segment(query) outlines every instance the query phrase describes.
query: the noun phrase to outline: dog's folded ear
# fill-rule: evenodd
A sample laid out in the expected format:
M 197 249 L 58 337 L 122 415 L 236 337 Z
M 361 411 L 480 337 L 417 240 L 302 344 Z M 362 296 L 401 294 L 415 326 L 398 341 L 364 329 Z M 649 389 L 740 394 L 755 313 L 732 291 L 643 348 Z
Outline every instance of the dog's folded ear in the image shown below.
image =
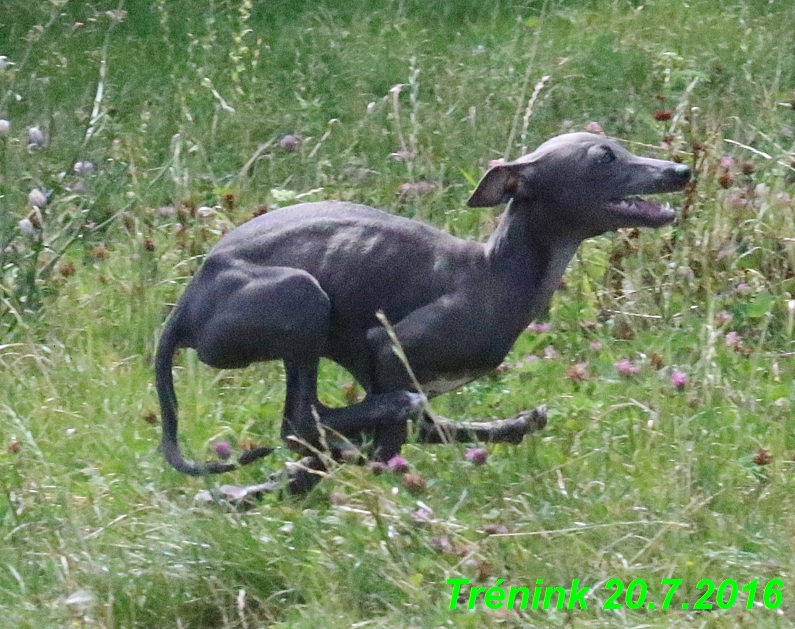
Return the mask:
M 519 186 L 519 172 L 516 164 L 500 164 L 490 169 L 482 179 L 466 204 L 470 207 L 491 207 L 505 203 L 514 196 Z

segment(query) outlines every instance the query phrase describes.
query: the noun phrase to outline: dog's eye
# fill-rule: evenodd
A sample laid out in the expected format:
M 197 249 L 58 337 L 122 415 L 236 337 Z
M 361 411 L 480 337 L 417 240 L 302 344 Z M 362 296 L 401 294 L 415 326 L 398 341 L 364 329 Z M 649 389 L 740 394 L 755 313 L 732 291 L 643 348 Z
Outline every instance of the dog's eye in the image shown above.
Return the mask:
M 597 158 L 598 163 L 606 164 L 614 162 L 616 158 L 614 151 L 611 148 L 607 147 L 602 147 L 602 153 Z

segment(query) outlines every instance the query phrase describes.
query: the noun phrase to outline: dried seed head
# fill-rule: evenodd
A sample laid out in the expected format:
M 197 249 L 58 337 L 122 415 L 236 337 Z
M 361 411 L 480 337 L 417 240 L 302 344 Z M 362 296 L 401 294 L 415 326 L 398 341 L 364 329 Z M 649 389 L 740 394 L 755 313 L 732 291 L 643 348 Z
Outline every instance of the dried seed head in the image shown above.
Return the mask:
M 613 333 L 614 338 L 621 340 L 633 340 L 635 337 L 635 333 L 629 322 L 625 319 L 621 317 L 616 323 Z
M 423 492 L 426 488 L 427 484 L 426 480 L 420 474 L 408 472 L 403 474 L 402 481 L 403 486 L 411 493 L 415 494 Z
M 46 137 L 43 133 L 38 126 L 28 127 L 28 148 L 40 149 L 44 147 L 46 143 Z
M 349 500 L 347 495 L 341 492 L 333 492 L 329 497 L 329 502 L 333 505 L 337 506 L 341 506 L 347 504 Z
M 145 422 L 149 424 L 154 425 L 158 423 L 158 417 L 156 413 L 150 409 L 146 409 L 142 414 L 142 418 Z
M 741 347 L 736 349 L 737 353 L 741 356 L 745 358 L 749 358 L 753 352 L 753 348 L 751 347 Z
M 31 220 L 27 218 L 24 218 L 19 221 L 18 226 L 20 231 L 23 235 L 31 238 L 36 236 L 37 232 Z
M 77 161 L 74 166 L 74 172 L 77 174 L 89 174 L 94 171 L 94 164 L 89 161 Z
M 69 277 L 75 274 L 76 268 L 74 264 L 71 260 L 67 260 L 59 265 L 58 270 L 59 274 L 64 278 Z
M 20 452 L 21 448 L 21 444 L 20 443 L 16 441 L 12 441 L 8 447 L 8 451 L 13 454 Z
M 348 404 L 353 404 L 357 402 L 359 393 L 357 386 L 355 382 L 347 382 L 342 385 L 343 396 Z
M 658 110 L 653 113 L 654 120 L 661 122 L 670 120 L 672 117 L 672 111 L 668 110 Z
M 110 254 L 109 250 L 107 248 L 104 244 L 100 244 L 93 247 L 91 251 L 91 256 L 98 260 L 104 260 L 108 258 Z
M 587 363 L 577 363 L 566 368 L 566 374 L 569 379 L 575 382 L 586 381 L 590 376 L 587 366 Z
M 665 365 L 664 356 L 660 353 L 655 352 L 650 355 L 650 362 L 654 369 L 657 370 L 662 369 Z
M 31 206 L 40 208 L 47 206 L 48 200 L 47 195 L 41 190 L 35 187 L 29 194 L 28 201 Z
M 405 182 L 398 187 L 397 194 L 401 199 L 415 199 L 426 194 L 433 192 L 439 189 L 439 185 L 437 182 L 429 181 Z
M 379 461 L 370 461 L 367 466 L 370 471 L 375 475 L 380 475 L 388 469 L 387 465 Z
M 475 567 L 477 572 L 477 578 L 482 580 L 491 577 L 494 573 L 494 566 L 490 562 L 483 560 L 475 560 Z
M 741 165 L 741 170 L 744 175 L 751 175 L 755 170 L 755 166 L 753 162 L 748 161 L 744 161 Z
M 729 171 L 725 171 L 719 176 L 718 180 L 719 184 L 722 188 L 727 189 L 731 187 L 734 183 L 734 177 Z
M 757 465 L 762 466 L 769 465 L 773 460 L 773 456 L 766 448 L 760 448 L 752 460 Z
M 600 135 L 605 133 L 602 127 L 599 123 L 595 121 L 590 121 L 585 127 L 585 131 L 591 133 Z
M 359 464 L 364 462 L 365 460 L 360 450 L 354 447 L 344 449 L 340 453 L 340 459 L 346 463 L 355 464 Z

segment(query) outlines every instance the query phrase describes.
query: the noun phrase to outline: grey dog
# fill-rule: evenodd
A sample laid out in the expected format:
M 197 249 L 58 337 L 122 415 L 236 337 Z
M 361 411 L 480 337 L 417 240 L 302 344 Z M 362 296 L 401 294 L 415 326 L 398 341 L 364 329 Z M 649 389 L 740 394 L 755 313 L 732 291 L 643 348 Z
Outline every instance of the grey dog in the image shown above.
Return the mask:
M 373 441 L 372 456 L 384 462 L 398 453 L 407 436 L 407 421 L 421 414 L 419 435 L 425 441 L 478 439 L 517 442 L 546 420 L 529 411 L 509 420 L 464 423 L 430 419 L 422 413 L 426 398 L 446 393 L 498 367 L 528 323 L 545 312 L 567 266 L 582 240 L 623 227 L 661 227 L 676 218 L 672 209 L 634 196 L 683 190 L 691 176 L 685 164 L 635 156 L 611 138 L 587 133 L 572 133 L 551 138 L 532 153 L 488 171 L 469 200 L 470 208 L 508 204 L 496 230 L 485 244 L 460 239 L 429 225 L 361 205 L 334 201 L 293 205 L 259 216 L 229 233 L 214 247 L 180 299 L 162 333 L 156 359 L 156 378 L 163 419 L 162 449 L 167 461 L 180 472 L 196 475 L 228 471 L 270 453 L 269 447 L 247 451 L 236 464 L 219 462 L 195 463 L 183 459 L 177 441 L 177 407 L 172 376 L 172 359 L 177 348 L 195 348 L 201 361 L 216 368 L 241 368 L 258 361 L 283 360 L 287 382 L 281 435 L 289 447 L 308 453 L 327 445 L 325 433 L 358 444 L 364 434 Z M 343 408 L 327 408 L 316 397 L 319 359 L 328 357 L 348 370 L 367 393 L 363 401 Z M 376 314 L 381 312 L 391 324 L 419 388 L 398 356 L 390 332 Z

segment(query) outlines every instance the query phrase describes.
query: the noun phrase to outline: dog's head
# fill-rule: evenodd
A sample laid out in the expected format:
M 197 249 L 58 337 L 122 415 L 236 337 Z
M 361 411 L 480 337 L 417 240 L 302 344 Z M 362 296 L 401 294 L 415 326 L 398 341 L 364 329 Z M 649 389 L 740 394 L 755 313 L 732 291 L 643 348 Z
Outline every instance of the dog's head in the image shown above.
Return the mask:
M 533 221 L 552 222 L 587 237 L 624 227 L 660 227 L 675 219 L 675 212 L 668 206 L 641 199 L 638 195 L 672 192 L 682 190 L 690 179 L 690 169 L 684 164 L 637 156 L 631 153 L 613 139 L 589 133 L 569 133 L 550 139 L 533 152 L 512 162 L 495 166 L 484 176 L 468 203 L 470 207 L 494 206 L 510 200 L 531 212 L 544 212 L 533 217 Z

